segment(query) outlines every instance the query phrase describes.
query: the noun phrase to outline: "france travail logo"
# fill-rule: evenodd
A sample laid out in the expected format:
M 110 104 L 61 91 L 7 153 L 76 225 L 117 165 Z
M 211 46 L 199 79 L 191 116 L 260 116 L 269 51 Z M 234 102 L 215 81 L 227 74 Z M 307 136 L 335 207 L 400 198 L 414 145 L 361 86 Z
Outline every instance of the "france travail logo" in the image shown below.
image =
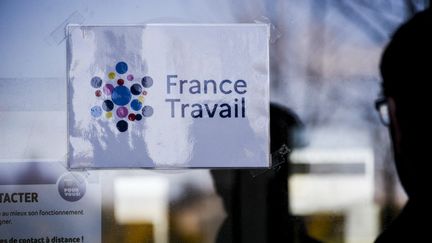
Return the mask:
M 144 76 L 137 79 L 134 75 L 128 72 L 128 66 L 126 62 L 120 61 L 115 66 L 115 71 L 110 71 L 104 79 L 98 76 L 92 77 L 90 81 L 91 86 L 95 89 L 95 97 L 100 101 L 100 105 L 93 106 L 90 110 L 91 115 L 95 118 L 103 118 L 116 122 L 117 129 L 121 132 L 127 131 L 129 126 L 129 122 L 139 122 L 153 115 L 153 108 L 148 105 L 144 105 L 148 93 L 147 89 L 153 85 L 153 79 L 149 76 Z

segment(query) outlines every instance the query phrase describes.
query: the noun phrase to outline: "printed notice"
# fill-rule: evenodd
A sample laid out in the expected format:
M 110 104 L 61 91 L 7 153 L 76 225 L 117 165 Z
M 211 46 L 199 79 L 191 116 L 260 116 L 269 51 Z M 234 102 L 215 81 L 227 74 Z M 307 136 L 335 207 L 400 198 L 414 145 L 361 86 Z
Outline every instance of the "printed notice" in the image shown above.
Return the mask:
M 89 175 L 76 172 L 70 173 L 59 164 L 55 163 L 39 163 L 0 163 L 0 243 L 38 243 L 89 242 L 94 243 L 101 242 L 101 204 L 100 185 L 97 179 Z
M 197 167 L 201 168 L 234 167 L 269 167 L 269 30 L 267 24 L 149 24 L 132 26 L 68 26 L 68 83 L 68 164 L 70 168 L 172 168 Z

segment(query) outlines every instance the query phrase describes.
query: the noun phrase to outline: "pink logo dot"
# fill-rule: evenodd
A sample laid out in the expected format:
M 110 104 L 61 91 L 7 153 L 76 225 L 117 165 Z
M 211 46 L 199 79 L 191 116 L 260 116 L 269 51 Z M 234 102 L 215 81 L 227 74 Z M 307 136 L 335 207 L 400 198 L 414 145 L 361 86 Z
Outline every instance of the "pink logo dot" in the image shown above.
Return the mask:
M 125 107 L 119 107 L 116 111 L 116 113 L 119 118 L 123 118 L 127 116 L 128 114 L 128 109 Z

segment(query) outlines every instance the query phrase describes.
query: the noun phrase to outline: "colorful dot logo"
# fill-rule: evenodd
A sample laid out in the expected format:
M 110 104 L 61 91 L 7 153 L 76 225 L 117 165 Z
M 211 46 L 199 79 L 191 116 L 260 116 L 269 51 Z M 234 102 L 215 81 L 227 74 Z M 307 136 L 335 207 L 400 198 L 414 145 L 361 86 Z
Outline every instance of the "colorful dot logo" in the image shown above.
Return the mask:
M 95 76 L 90 81 L 90 85 L 95 89 L 94 94 L 96 98 L 103 100 L 100 105 L 96 105 L 90 109 L 90 114 L 95 118 L 103 117 L 103 119 L 114 120 L 117 128 L 120 132 L 124 132 L 128 130 L 129 124 L 128 122 L 138 122 L 145 118 L 149 117 L 153 115 L 153 108 L 148 105 L 144 105 L 145 97 L 149 95 L 147 89 L 153 85 L 153 80 L 150 76 L 145 76 L 137 80 L 133 74 L 128 73 L 128 66 L 126 62 L 120 61 L 115 65 L 115 71 L 110 71 L 107 75 L 107 79 L 104 81 L 101 77 Z

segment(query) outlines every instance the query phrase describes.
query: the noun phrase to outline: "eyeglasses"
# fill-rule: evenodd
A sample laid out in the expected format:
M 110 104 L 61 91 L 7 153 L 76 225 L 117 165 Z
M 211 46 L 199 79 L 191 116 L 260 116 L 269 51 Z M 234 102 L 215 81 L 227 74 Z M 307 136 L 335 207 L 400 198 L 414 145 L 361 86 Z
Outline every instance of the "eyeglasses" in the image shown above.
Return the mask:
M 387 99 L 384 97 L 380 98 L 378 98 L 375 102 L 375 107 L 379 114 L 380 119 L 383 125 L 388 126 L 390 125 L 390 118 L 388 104 Z

